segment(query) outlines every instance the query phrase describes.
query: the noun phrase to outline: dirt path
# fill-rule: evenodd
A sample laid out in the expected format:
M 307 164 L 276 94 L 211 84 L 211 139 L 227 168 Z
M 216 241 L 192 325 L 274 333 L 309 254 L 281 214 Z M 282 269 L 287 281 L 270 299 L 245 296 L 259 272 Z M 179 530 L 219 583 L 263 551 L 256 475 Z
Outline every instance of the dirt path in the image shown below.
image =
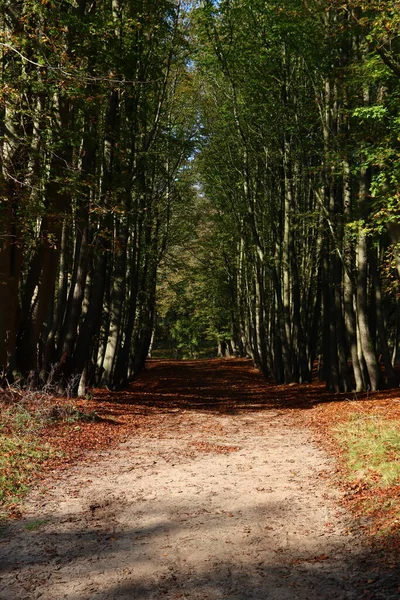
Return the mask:
M 335 465 L 311 439 L 308 432 L 296 425 L 295 415 L 264 399 L 262 389 L 254 387 L 246 371 L 203 361 L 153 369 L 143 390 L 140 385 L 124 396 L 124 402 L 138 402 L 138 392 L 149 404 L 160 403 L 159 418 L 147 431 L 138 431 L 116 449 L 92 455 L 86 463 L 77 465 L 46 486 L 36 489 L 27 500 L 24 518 L 6 527 L 0 540 L 1 600 L 118 600 L 170 599 L 211 600 L 271 600 L 392 599 L 400 597 L 392 582 L 373 571 L 373 563 L 350 519 L 338 505 L 339 493 L 325 476 Z

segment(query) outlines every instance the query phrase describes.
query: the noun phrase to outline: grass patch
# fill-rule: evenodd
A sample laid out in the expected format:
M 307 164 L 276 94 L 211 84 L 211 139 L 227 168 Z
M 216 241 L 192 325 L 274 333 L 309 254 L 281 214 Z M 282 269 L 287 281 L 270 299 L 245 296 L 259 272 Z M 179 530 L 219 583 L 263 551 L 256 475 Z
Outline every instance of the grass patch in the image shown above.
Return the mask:
M 45 520 L 35 520 L 25 525 L 24 529 L 27 531 L 34 531 L 38 529 L 43 525 L 47 523 L 47 521 Z
M 400 427 L 391 420 L 373 416 L 365 417 L 366 415 L 354 414 L 347 423 L 339 425 L 335 430 L 335 434 L 344 452 L 347 466 L 351 479 L 356 480 L 362 479 L 371 485 L 383 488 L 400 484 Z
M 51 448 L 42 446 L 39 441 L 30 436 L 26 436 L 20 438 L 14 435 L 8 435 L 0 434 L 0 504 L 6 509 L 11 505 L 15 504 L 21 496 L 27 490 L 29 481 L 33 473 L 41 463 L 52 455 Z
M 56 456 L 56 451 L 43 441 L 41 434 L 46 428 L 62 423 L 70 425 L 76 423 L 76 429 L 79 422 L 94 421 L 98 416 L 94 413 L 87 414 L 80 411 L 69 398 L 57 398 L 43 391 L 26 391 L 10 388 L 0 396 L 0 518 L 5 517 L 11 508 L 16 505 L 26 491 L 33 476 L 40 469 L 40 465 L 49 458 Z

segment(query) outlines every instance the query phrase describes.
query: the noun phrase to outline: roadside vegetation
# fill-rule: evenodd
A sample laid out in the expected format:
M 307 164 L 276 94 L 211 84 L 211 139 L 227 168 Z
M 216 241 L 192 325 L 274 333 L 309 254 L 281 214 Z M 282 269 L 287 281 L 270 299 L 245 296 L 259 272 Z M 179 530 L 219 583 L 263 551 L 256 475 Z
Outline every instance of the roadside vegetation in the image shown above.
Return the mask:
M 347 398 L 343 395 L 343 401 L 325 401 L 312 411 L 311 423 L 330 453 L 334 453 L 338 460 L 337 478 L 339 485 L 345 489 L 345 504 L 359 520 L 361 527 L 380 545 L 388 546 L 391 551 L 400 550 L 400 398 L 397 390 L 391 390 L 369 396 L 365 394 L 357 397 Z
M 340 424 L 335 432 L 341 448 L 345 479 L 344 483 L 348 488 L 347 496 L 351 507 L 357 515 L 367 520 L 368 530 L 378 539 L 390 541 L 392 548 L 400 549 L 400 429 L 398 417 L 389 414 L 383 417 L 376 414 L 376 410 L 372 409 L 369 414 L 361 414 L 356 412 L 350 416 L 347 422 Z
M 17 508 L 19 502 L 28 489 L 31 482 L 39 473 L 44 463 L 62 457 L 64 453 L 57 443 L 46 441 L 46 435 L 49 431 L 58 429 L 62 437 L 64 431 L 82 421 L 86 422 L 96 418 L 96 413 L 86 413 L 79 410 L 68 396 L 62 398 L 53 396 L 48 390 L 34 391 L 21 390 L 17 387 L 11 387 L 0 396 L 0 519 Z
M 375 415 L 367 416 L 355 413 L 347 423 L 340 425 L 337 429 L 337 437 L 343 446 L 351 480 L 357 481 L 361 480 L 373 487 L 385 488 L 393 485 L 400 484 L 400 425 L 388 419 L 379 417 Z

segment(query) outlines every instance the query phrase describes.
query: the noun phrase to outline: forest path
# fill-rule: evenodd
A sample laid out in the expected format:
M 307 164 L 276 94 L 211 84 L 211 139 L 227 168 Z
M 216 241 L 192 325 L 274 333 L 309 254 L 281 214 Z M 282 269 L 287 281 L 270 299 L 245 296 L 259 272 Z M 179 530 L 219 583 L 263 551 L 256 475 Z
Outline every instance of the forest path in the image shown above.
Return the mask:
M 333 461 L 316 444 L 296 416 L 302 408 L 285 408 L 284 399 L 243 361 L 153 362 L 147 373 L 120 398 L 126 410 L 146 405 L 152 412 L 151 427 L 134 431 L 118 448 L 91 454 L 88 460 L 53 478 L 47 487 L 39 486 L 28 497 L 22 519 L 7 526 L 0 540 L 0 600 L 151 600 L 170 599 L 211 600 L 309 600 L 398 598 L 369 572 L 372 560 L 350 518 L 338 504 L 340 492 L 334 488 L 328 475 L 336 468 Z

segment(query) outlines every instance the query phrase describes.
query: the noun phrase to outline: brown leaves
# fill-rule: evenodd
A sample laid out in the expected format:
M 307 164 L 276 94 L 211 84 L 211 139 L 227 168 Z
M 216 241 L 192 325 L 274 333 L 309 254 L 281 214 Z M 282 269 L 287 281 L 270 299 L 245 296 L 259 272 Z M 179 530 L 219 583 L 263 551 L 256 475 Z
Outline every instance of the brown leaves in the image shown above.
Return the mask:
M 90 452 L 111 448 L 132 435 L 159 438 L 175 435 L 188 424 L 188 413 L 219 414 L 218 426 L 214 419 L 203 420 L 201 425 L 193 418 L 193 426 L 201 428 L 201 441 L 193 442 L 181 450 L 194 456 L 198 454 L 229 454 L 240 451 L 241 447 L 219 442 L 218 435 L 222 435 L 228 406 L 233 420 L 238 412 L 243 412 L 253 424 L 261 414 L 265 423 L 279 417 L 281 426 L 289 425 L 310 428 L 315 438 L 332 454 L 338 456 L 338 467 L 335 473 L 323 474 L 340 482 L 345 492 L 344 502 L 363 523 L 363 529 L 375 537 L 379 536 L 392 548 L 397 546 L 400 551 L 400 485 L 383 489 L 373 486 L 373 476 L 367 481 L 362 478 L 352 483 L 346 482 L 347 474 L 342 456 L 343 449 L 333 439 L 332 430 L 340 423 L 348 421 L 354 413 L 370 416 L 376 415 L 400 423 L 400 403 L 399 390 L 380 392 L 368 397 L 365 393 L 352 396 L 329 394 L 319 381 L 312 384 L 287 386 L 270 384 L 252 366 L 250 360 L 167 361 L 153 360 L 148 363 L 147 370 L 124 391 L 94 390 L 91 400 L 74 400 L 74 404 L 80 413 L 98 416 L 92 420 L 59 420 L 46 426 L 40 436 L 57 451 L 58 456 L 48 459 L 41 471 L 41 477 L 46 477 L 50 470 L 59 471 L 78 461 L 89 460 Z M 316 562 L 328 560 L 326 553 L 306 559 Z M 54 405 L 60 406 L 63 401 L 55 397 Z M 165 420 L 168 416 L 168 427 Z
M 191 442 L 190 446 L 194 447 L 199 452 L 203 453 L 218 454 L 222 454 L 226 455 L 238 451 L 242 448 L 239 446 L 231 446 L 223 444 L 212 443 L 205 441 L 203 442 Z

